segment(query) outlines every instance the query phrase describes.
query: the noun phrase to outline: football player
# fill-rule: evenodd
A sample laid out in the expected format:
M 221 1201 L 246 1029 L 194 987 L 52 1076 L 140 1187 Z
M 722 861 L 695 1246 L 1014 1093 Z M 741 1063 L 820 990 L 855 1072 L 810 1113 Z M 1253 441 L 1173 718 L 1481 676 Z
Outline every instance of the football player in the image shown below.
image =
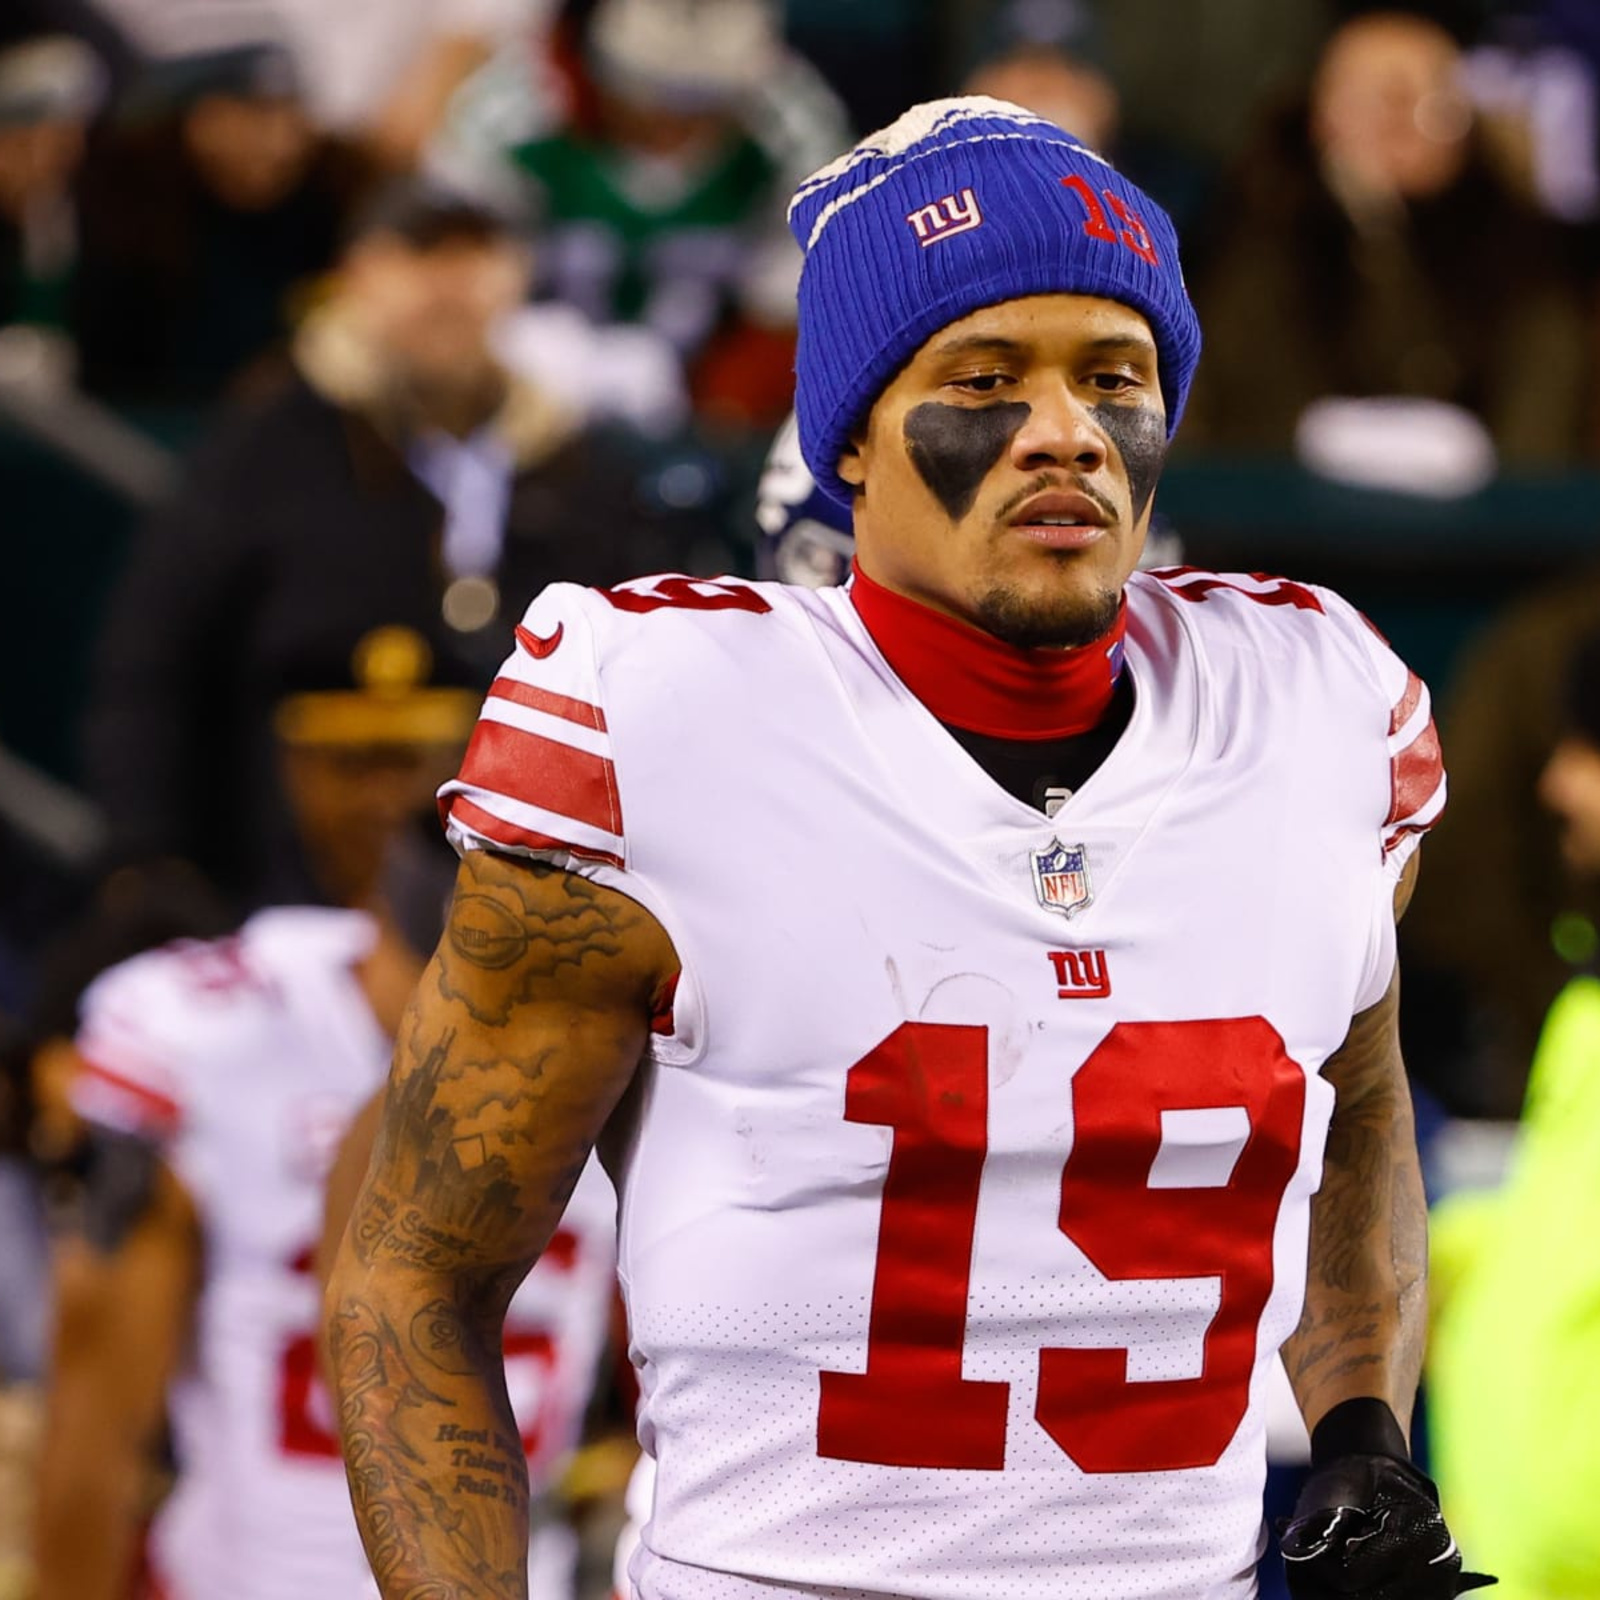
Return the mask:
M 362 641 L 352 682 L 301 691 L 278 701 L 277 728 L 300 844 L 347 908 L 299 907 L 261 911 L 230 939 L 180 942 L 139 956 L 99 977 L 83 1000 L 74 1101 L 79 1114 L 146 1152 L 140 1181 L 125 1183 L 122 1215 L 62 1251 L 39 1515 L 38 1600 L 354 1600 L 373 1591 L 346 1492 L 332 1408 L 318 1372 L 320 1286 L 311 1268 L 323 1221 L 323 1179 L 348 1120 L 381 1084 L 405 1004 L 439 928 L 450 880 L 407 823 L 429 799 L 440 763 L 453 764 L 477 707 L 476 694 L 428 683 L 424 642 L 406 630 L 384 629 Z M 571 1542 L 548 1505 L 557 1467 L 575 1441 L 607 1328 L 614 1277 L 614 1197 L 598 1170 L 580 1186 L 552 1243 L 512 1304 L 503 1345 L 511 1411 L 509 1443 L 544 1495 L 531 1553 L 535 1592 L 551 1600 L 571 1595 Z M 497 1440 L 465 1427 L 440 1437 L 455 1464 L 454 1492 L 499 1496 Z M 170 1415 L 177 1479 L 150 1527 L 146 1578 L 136 1575 L 148 1464 L 164 1415 Z M 448 1366 L 450 1323 L 419 1307 L 406 1339 Z M 419 1261 L 436 1249 L 426 1231 L 407 1241 Z
M 1445 785 L 1425 687 L 1337 594 L 1271 577 L 1135 569 L 1200 345 L 1169 219 L 1144 195 L 1052 123 L 981 97 L 920 105 L 802 184 L 789 214 L 803 251 L 796 406 L 805 460 L 825 492 L 853 509 L 855 568 L 844 589 L 655 577 L 599 593 L 558 585 L 533 602 L 445 803 L 463 863 L 446 933 L 398 1044 L 384 1133 L 330 1287 L 330 1335 L 355 1506 L 383 1595 L 522 1596 L 523 1507 L 459 1494 L 442 1429 L 506 1430 L 496 1333 L 505 1302 L 598 1138 L 621 1182 L 620 1263 L 655 1487 L 628 1581 L 640 1600 L 749 1600 L 866 1595 L 922 1600 L 1245 1600 L 1260 1543 L 1266 1373 L 1283 1346 L 1314 1464 L 1286 1541 L 1294 1594 L 1444 1600 L 1462 1587 L 1461 1559 L 1407 1443 L 1424 1328 L 1425 1213 L 1396 1024 L 1395 924 Z M 426 1307 L 472 1356 L 444 1372 L 400 1341 Z M 422 1231 L 439 1245 L 427 1262 L 395 1243 Z

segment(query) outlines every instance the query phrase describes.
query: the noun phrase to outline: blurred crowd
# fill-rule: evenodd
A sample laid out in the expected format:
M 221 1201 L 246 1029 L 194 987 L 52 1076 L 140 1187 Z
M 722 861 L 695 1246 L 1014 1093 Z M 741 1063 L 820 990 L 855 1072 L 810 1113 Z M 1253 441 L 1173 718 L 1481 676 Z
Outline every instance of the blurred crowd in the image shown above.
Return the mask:
M 1487 490 L 1600 473 L 1600 7 L 1593 0 L 9 0 L 0 15 L 0 504 L 7 532 L 11 646 L 0 644 L 0 1600 L 29 1592 L 24 1484 L 50 1345 L 47 1237 L 81 1238 L 107 1184 L 128 1181 L 81 1115 L 80 997 L 105 968 L 176 938 L 215 939 L 266 907 L 397 911 L 392 876 L 527 603 L 546 582 L 611 585 L 649 571 L 832 579 L 848 552 L 848 532 L 811 522 L 781 463 L 756 480 L 790 406 L 798 254 L 784 208 L 795 182 L 916 100 L 956 91 L 991 94 L 1048 116 L 1108 155 L 1178 220 L 1206 344 L 1176 460 L 1290 463 L 1323 481 L 1439 505 Z M 1600 1202 L 1600 1109 L 1583 1081 L 1585 976 L 1600 957 L 1600 574 L 1582 552 L 1465 643 L 1450 682 L 1439 685 L 1452 808 L 1427 852 L 1405 937 L 1417 995 L 1407 1016 L 1424 1130 L 1440 1130 L 1429 1169 L 1439 1191 L 1473 1201 L 1447 1219 L 1441 1284 L 1439 1438 L 1447 1495 L 1492 1528 L 1482 1469 L 1505 1435 L 1466 1421 L 1500 1336 L 1482 1331 L 1502 1288 L 1522 1306 L 1550 1287 L 1506 1229 L 1517 1204 L 1546 1229 Z M 1600 1593 L 1591 1490 L 1600 1486 L 1589 1440 L 1570 1527 L 1549 1516 L 1565 1554 L 1548 1574 L 1536 1547 L 1538 1510 L 1520 1509 L 1502 1537 L 1527 1567 L 1507 1598 Z M 1579 1386 L 1573 1416 L 1597 1414 L 1592 1249 L 1558 1274 L 1566 1366 L 1542 1347 L 1517 1358 Z M 807 556 L 774 555 L 797 525 L 813 528 Z M 1565 1007 L 1561 1037 L 1538 1044 L 1553 1002 Z M 1534 1071 L 1528 1138 L 1513 1134 Z M 1524 1429 L 1533 1398 L 1500 1407 Z

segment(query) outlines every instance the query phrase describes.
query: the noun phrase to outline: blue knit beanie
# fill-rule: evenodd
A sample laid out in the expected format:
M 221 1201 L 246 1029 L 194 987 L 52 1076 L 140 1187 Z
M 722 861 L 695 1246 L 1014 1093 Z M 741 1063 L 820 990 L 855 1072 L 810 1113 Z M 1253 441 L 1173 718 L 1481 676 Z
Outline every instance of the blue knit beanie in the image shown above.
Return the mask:
M 788 222 L 805 255 L 799 290 L 796 409 L 804 458 L 824 491 L 848 506 L 851 495 L 835 469 L 850 434 L 897 372 L 933 333 L 982 307 L 1029 295 L 1060 292 L 1102 296 L 1128 305 L 1146 317 L 1156 341 L 1169 436 L 1178 424 L 1199 354 L 1201 332 L 1181 274 L 1175 229 L 1163 209 L 1060 127 L 1010 103 L 975 95 L 920 104 L 802 183 L 791 204 Z

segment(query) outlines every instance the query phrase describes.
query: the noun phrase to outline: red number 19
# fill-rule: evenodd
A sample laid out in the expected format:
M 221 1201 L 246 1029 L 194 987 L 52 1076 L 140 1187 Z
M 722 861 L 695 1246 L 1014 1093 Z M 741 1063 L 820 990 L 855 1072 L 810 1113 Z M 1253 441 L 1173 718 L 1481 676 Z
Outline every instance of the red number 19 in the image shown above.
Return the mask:
M 1111 243 L 1120 243 L 1153 266 L 1160 266 L 1159 258 L 1142 219 L 1128 208 L 1112 189 L 1103 189 L 1098 196 L 1082 176 L 1075 175 L 1060 179 L 1063 186 L 1073 191 L 1082 200 L 1087 213 L 1082 230 L 1091 237 Z M 1120 231 L 1111 224 L 1101 203 L 1102 199 L 1123 226 Z
M 1075 1463 L 1088 1473 L 1169 1470 L 1215 1464 L 1230 1443 L 1246 1412 L 1259 1323 L 1273 1284 L 1273 1235 L 1285 1190 L 1298 1164 L 1305 1080 L 1267 1021 L 1256 1018 L 1116 1025 L 1071 1080 L 1075 1138 L 1062 1175 L 1059 1226 L 1110 1281 L 1218 1278 L 1221 1304 L 1205 1331 L 1201 1374 L 1190 1378 L 1130 1382 L 1122 1348 L 1042 1349 L 1035 1419 Z M 850 1071 L 846 1093 L 846 1120 L 892 1127 L 894 1136 L 883 1198 L 865 1373 L 822 1372 L 817 1449 L 822 1456 L 888 1465 L 996 1470 L 1004 1467 L 1009 1384 L 964 1379 L 961 1372 L 979 1185 L 987 1138 L 987 1033 L 979 1027 L 906 1022 Z M 1225 1109 L 1244 1112 L 1244 1134 L 1230 1171 L 1212 1184 L 1153 1183 L 1166 1114 Z

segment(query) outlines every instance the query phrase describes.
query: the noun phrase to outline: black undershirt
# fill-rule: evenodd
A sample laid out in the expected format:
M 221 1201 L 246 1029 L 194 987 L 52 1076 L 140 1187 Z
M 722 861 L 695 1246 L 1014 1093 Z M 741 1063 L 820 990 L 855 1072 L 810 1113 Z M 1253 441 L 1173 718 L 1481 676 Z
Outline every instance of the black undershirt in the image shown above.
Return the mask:
M 1135 700 L 1131 674 L 1122 673 L 1104 717 L 1092 730 L 1056 739 L 1036 740 L 1001 738 L 942 724 L 987 775 L 1014 797 L 1045 814 L 1046 790 L 1057 789 L 1075 792 L 1101 766 L 1128 725 Z

